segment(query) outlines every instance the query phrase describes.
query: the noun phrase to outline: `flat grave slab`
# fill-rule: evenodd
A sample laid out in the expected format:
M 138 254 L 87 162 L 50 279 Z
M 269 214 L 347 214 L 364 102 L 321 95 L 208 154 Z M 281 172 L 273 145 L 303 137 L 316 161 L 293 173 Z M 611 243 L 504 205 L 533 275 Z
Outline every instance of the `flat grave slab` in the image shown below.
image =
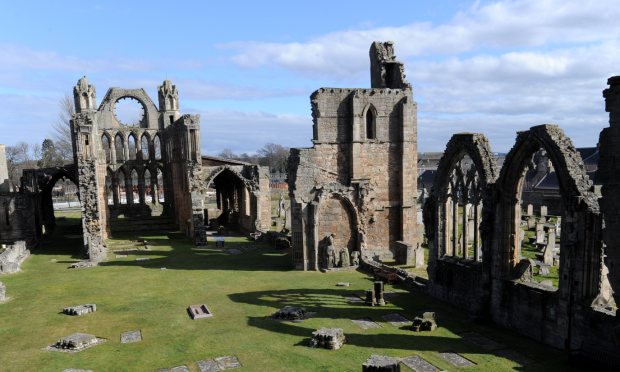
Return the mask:
M 163 369 L 155 371 L 156 372 L 189 372 L 189 369 L 186 367 L 188 366 L 177 366 L 179 367 L 175 367 L 167 369 Z
M 364 302 L 364 300 L 359 297 L 360 296 L 354 295 L 342 295 L 343 298 L 350 302 Z
M 141 331 L 129 331 L 121 334 L 121 343 L 130 343 L 142 341 Z
M 400 293 L 397 293 L 393 291 L 384 291 L 383 294 L 384 299 L 392 298 L 400 296 Z
M 213 315 L 205 304 L 200 304 L 202 305 L 193 305 L 189 306 L 187 310 L 193 320 L 194 319 L 208 318 L 213 317 Z
M 70 368 L 72 369 L 67 369 L 61 372 L 94 372 L 91 370 L 76 369 Z
M 304 322 L 309 319 L 317 313 L 315 312 L 308 312 L 302 307 L 298 307 L 286 306 L 275 313 L 264 319 L 268 320 L 281 321 L 285 322 L 300 323 Z
M 411 356 L 402 359 L 401 362 L 413 370 L 417 372 L 434 372 L 439 371 L 439 369 L 420 357 L 418 356 Z
M 228 252 L 232 254 L 242 254 L 243 252 L 235 248 L 231 248 L 233 249 L 228 249 Z
M 496 354 L 512 361 L 524 367 L 530 366 L 538 364 L 538 362 L 512 349 L 503 349 L 494 351 Z
M 116 255 L 116 258 L 126 258 L 129 256 L 127 255 Z
M 63 313 L 68 315 L 75 316 L 79 316 L 93 312 L 97 311 L 96 304 L 84 304 L 86 305 L 81 305 L 72 307 L 68 307 L 63 309 Z
M 244 247 L 239 247 L 242 249 L 246 251 L 258 249 L 257 248 L 256 246 L 242 246 Z
M 92 335 L 80 333 L 75 334 L 62 338 L 54 344 L 44 348 L 41 350 L 48 351 L 54 351 L 66 353 L 76 353 L 98 345 L 108 340 L 102 338 L 98 338 Z
M 360 327 L 364 329 L 382 328 L 382 327 L 371 319 L 369 318 L 363 318 L 359 319 L 352 319 L 351 321 L 353 322 Z
M 443 352 L 445 353 L 440 353 L 436 355 L 443 359 L 455 366 L 459 368 L 471 366 L 475 365 L 476 364 L 467 359 L 455 353 L 451 352 Z
M 392 313 L 381 316 L 384 320 L 395 326 L 400 326 L 414 323 L 412 321 L 397 313 Z
M 340 282 L 335 285 L 339 286 L 343 286 L 348 287 L 350 286 L 350 283 L 344 282 Z
M 143 257 L 141 258 L 136 258 L 136 261 L 146 261 L 150 259 L 147 257 Z
M 491 339 L 488 338 L 476 332 L 465 332 L 457 334 L 457 335 L 479 346 L 487 348 L 492 347 L 500 346 L 500 344 Z
M 199 368 L 201 372 L 215 372 L 220 371 L 220 369 L 218 365 L 215 361 L 211 359 L 207 359 L 207 360 L 198 361 L 197 363 Z
M 218 364 L 221 370 L 226 370 L 238 368 L 242 367 L 238 360 L 235 356 L 225 356 L 223 357 L 215 358 L 215 360 Z

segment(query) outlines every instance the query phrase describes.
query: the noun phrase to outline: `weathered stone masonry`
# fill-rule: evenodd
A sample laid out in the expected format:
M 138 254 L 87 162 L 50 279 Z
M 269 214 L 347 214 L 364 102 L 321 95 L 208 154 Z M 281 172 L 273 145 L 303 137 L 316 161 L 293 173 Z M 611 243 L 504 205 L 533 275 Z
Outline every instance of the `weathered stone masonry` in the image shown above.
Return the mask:
M 428 267 L 429 281 L 427 288 L 431 294 L 498 323 L 560 348 L 576 349 L 586 342 L 609 348 L 614 346 L 612 326 L 615 322 L 615 313 L 609 310 L 613 305 L 606 283 L 602 237 L 603 220 L 591 180 L 587 177 L 582 159 L 569 139 L 557 125 L 540 125 L 518 133 L 516 144 L 507 156 L 498 178 L 494 159 L 490 154 L 489 142 L 480 134 L 458 134 L 453 136 L 440 163 L 430 196 L 424 206 L 424 220 L 431 248 Z M 561 187 L 562 209 L 560 263 L 558 288 L 540 284 L 533 280 L 533 260 L 521 258 L 521 219 L 523 182 L 534 155 L 541 147 L 546 151 L 554 165 Z M 459 206 L 463 207 L 468 199 L 477 194 L 467 184 L 471 180 L 478 184 L 481 203 L 480 217 L 480 241 L 473 244 L 475 249 L 481 244 L 480 252 L 472 256 L 454 250 L 467 238 L 454 239 L 458 220 L 448 212 L 451 200 L 453 211 Z M 462 163 L 465 156 L 469 157 L 471 166 L 479 171 L 471 177 L 460 177 L 459 173 L 469 173 Z
M 200 245 L 206 242 L 203 215 L 200 150 L 200 124 L 198 115 L 179 115 L 178 91 L 170 81 L 164 81 L 163 85 L 158 87 L 159 110 L 143 89 L 110 88 L 97 110 L 95 88 L 84 76 L 74 88 L 76 112 L 71 121 L 73 147 L 82 211 L 82 220 L 86 257 L 93 262 L 103 260 L 107 251 L 105 240 L 110 234 L 108 221 L 111 216 L 146 216 L 159 205 L 159 197 L 155 191 L 159 188 L 157 176 L 158 172 L 163 174 L 163 187 L 165 198 L 163 212 L 172 216 L 182 231 Z M 114 114 L 115 103 L 126 98 L 138 100 L 144 110 L 144 115 L 138 125 L 132 126 L 121 123 Z M 145 203 L 145 178 L 150 174 L 153 207 Z M 127 196 L 124 204 L 119 200 L 121 180 L 124 180 Z M 134 195 L 132 184 L 132 173 L 138 177 L 138 195 Z M 106 187 L 106 177 L 111 182 L 111 188 Z M 135 144 L 135 149 L 129 146 L 130 140 Z
M 311 95 L 313 126 L 313 149 L 291 149 L 288 178 L 292 214 L 293 266 L 301 270 L 318 270 L 322 265 L 322 251 L 326 245 L 325 236 L 335 232 L 334 245 L 337 249 L 360 250 L 365 256 L 377 256 L 383 259 L 393 258 L 399 246 L 405 244 L 416 245 L 416 219 L 417 105 L 413 100 L 411 86 L 405 79 L 403 64 L 395 60 L 392 42 L 374 42 L 370 48 L 371 71 L 371 89 L 321 88 Z

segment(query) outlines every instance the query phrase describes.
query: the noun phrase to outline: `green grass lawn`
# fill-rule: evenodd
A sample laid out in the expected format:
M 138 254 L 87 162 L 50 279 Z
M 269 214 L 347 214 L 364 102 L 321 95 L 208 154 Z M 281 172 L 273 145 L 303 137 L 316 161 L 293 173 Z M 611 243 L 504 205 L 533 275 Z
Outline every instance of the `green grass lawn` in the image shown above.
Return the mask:
M 359 371 L 363 362 L 373 354 L 401 357 L 419 355 L 442 370 L 457 371 L 455 367 L 437 356 L 437 352 L 450 351 L 456 352 L 477 364 L 464 371 L 502 371 L 523 370 L 517 364 L 495 355 L 493 350 L 479 347 L 457 336 L 458 332 L 475 331 L 542 363 L 525 369 L 529 371 L 570 370 L 561 351 L 496 325 L 475 325 L 467 321 L 468 314 L 437 299 L 396 286 L 385 286 L 402 294 L 385 307 L 366 307 L 359 303 L 349 303 L 340 296 L 353 293 L 362 295 L 365 290 L 372 287 L 372 278 L 364 272 L 325 273 L 292 271 L 290 253 L 259 244 L 260 249 L 233 256 L 211 248 L 198 249 L 178 233 L 117 233 L 110 243 L 148 238 L 153 250 L 129 253 L 129 257 L 118 259 L 111 252 L 108 261 L 95 268 L 67 269 L 71 263 L 80 261 L 82 236 L 54 236 L 22 266 L 23 273 L 1 276 L 11 300 L 0 304 L 0 371 L 61 371 L 68 368 L 91 369 L 96 372 L 113 371 L 150 371 L 184 365 L 194 372 L 199 372 L 196 361 L 235 354 L 243 366 L 239 371 Z M 397 327 L 382 320 L 381 315 L 396 312 L 412 319 L 430 308 L 446 317 L 437 320 L 439 327 L 435 332 L 412 333 L 407 326 Z M 77 332 L 90 333 L 109 341 L 76 354 L 69 354 L 40 350 L 61 338 Z M 340 351 L 307 348 L 311 333 L 321 327 L 343 328 L 348 342 Z M 303 306 L 318 313 L 306 322 L 297 324 L 264 320 L 267 316 L 286 305 Z M 98 312 L 76 317 L 61 314 L 62 308 L 95 302 Z M 187 306 L 206 303 L 215 316 L 209 319 L 191 320 L 186 311 Z M 121 332 L 142 330 L 143 342 L 120 344 Z M 369 316 L 383 328 L 363 330 L 349 320 Z M 227 240 L 227 248 L 250 244 L 244 237 Z M 341 281 L 352 283 L 350 287 L 335 287 Z M 135 257 L 150 257 L 149 261 L 135 261 Z

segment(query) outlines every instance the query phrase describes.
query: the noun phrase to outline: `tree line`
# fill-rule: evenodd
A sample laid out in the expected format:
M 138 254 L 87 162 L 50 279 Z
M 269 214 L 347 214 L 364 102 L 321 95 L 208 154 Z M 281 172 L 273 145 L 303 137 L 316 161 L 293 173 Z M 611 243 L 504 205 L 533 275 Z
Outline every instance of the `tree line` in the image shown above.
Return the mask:
M 280 145 L 272 143 L 266 143 L 262 149 L 257 150 L 256 154 L 250 155 L 246 153 L 239 155 L 234 154 L 231 149 L 223 149 L 217 156 L 221 158 L 241 161 L 262 166 L 268 166 L 271 173 L 282 172 L 287 172 L 288 164 L 288 160 L 290 148 Z

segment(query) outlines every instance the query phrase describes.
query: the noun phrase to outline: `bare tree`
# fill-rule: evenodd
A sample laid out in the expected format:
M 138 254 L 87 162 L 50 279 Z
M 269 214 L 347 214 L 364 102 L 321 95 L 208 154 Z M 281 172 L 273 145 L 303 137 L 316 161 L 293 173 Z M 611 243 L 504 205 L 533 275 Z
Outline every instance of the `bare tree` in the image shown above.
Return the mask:
M 50 135 L 54 143 L 58 156 L 67 163 L 73 162 L 71 133 L 70 126 L 71 115 L 75 113 L 75 109 L 73 97 L 70 92 L 65 92 L 60 98 L 58 104 L 59 111 L 56 118 L 52 123 L 52 127 L 50 131 Z
M 20 185 L 20 177 L 21 179 L 23 169 L 36 169 L 41 157 L 41 146 L 36 143 L 31 144 L 22 141 L 13 146 L 6 146 L 7 167 L 8 169 L 10 182 L 15 186 Z
M 258 150 L 257 153 L 262 157 L 261 161 L 262 165 L 269 166 L 271 172 L 286 172 L 286 168 L 290 149 L 287 147 L 272 143 L 267 143 L 263 148 Z
M 236 160 L 239 158 L 236 154 L 233 153 L 231 149 L 225 148 L 227 149 L 223 149 L 220 153 L 218 153 L 217 157 L 225 159 L 229 159 Z

